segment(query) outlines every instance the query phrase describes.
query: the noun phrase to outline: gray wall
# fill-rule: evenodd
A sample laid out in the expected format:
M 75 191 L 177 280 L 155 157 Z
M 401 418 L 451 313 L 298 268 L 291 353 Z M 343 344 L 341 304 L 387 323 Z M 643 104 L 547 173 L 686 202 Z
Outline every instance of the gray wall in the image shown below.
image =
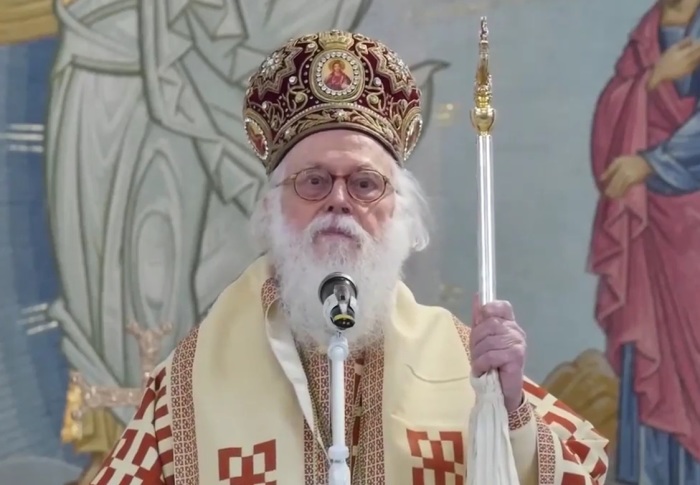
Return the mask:
M 422 301 L 437 303 L 436 289 L 440 283 L 459 286 L 466 292 L 460 301 L 449 306 L 463 318 L 469 316 L 469 302 L 478 285 L 476 234 L 477 201 L 475 137 L 469 123 L 474 71 L 476 64 L 479 15 L 485 13 L 489 20 L 496 109 L 499 117 L 495 137 L 496 212 L 498 297 L 510 300 L 529 338 L 528 374 L 540 381 L 558 364 L 573 359 L 586 348 L 604 348 L 604 340 L 593 318 L 595 280 L 585 270 L 591 224 L 597 196 L 590 175 L 589 139 L 591 119 L 596 98 L 609 77 L 630 30 L 653 2 L 648 0 L 506 1 L 477 13 L 468 12 L 466 2 L 405 0 L 399 13 L 394 10 L 397 2 L 375 2 L 360 30 L 381 37 L 410 62 L 424 57 L 445 59 L 452 65 L 436 75 L 435 106 L 437 118 L 444 117 L 445 104 L 453 104 L 451 120 L 435 121 L 411 163 L 435 199 L 433 204 L 439 220 L 437 240 L 428 254 L 420 256 L 408 277 Z M 387 18 L 396 17 L 397 25 L 388 29 Z
M 592 318 L 594 279 L 584 272 L 590 228 L 596 197 L 590 177 L 588 146 L 593 102 L 609 75 L 631 27 L 652 2 L 646 0 L 375 0 L 358 30 L 385 40 L 410 64 L 428 59 L 446 60 L 452 65 L 435 76 L 432 123 L 411 163 L 432 197 L 438 225 L 431 249 L 411 262 L 408 278 L 421 301 L 440 304 L 440 284 L 461 287 L 462 295 L 444 304 L 468 321 L 470 296 L 477 289 L 476 232 L 476 152 L 468 115 L 471 107 L 479 14 L 489 14 L 496 107 L 499 113 L 495 143 L 499 297 L 511 300 L 530 340 L 528 374 L 541 381 L 556 365 L 574 358 L 585 348 L 603 348 L 603 338 Z M 0 436 L 12 438 L 0 443 L 0 485 L 31 467 L 59 481 L 58 472 L 76 476 L 79 470 L 63 464 L 85 465 L 58 441 L 67 381 L 67 363 L 60 349 L 60 329 L 42 313 L 58 292 L 50 237 L 46 228 L 43 142 L 50 71 L 58 41 L 50 38 L 26 44 L 0 47 L 0 179 L 0 383 Z M 489 7 L 478 13 L 468 6 L 482 3 Z M 24 455 L 28 460 L 5 459 Z

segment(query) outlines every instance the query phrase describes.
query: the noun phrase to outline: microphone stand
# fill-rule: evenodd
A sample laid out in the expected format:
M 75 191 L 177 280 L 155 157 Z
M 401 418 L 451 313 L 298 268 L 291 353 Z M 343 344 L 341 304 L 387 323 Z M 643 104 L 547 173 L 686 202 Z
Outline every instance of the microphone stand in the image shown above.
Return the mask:
M 331 362 L 330 388 L 331 414 L 331 429 L 332 443 L 328 450 L 329 467 L 328 474 L 329 485 L 351 485 L 351 473 L 348 461 L 350 454 L 345 439 L 345 383 L 344 366 L 349 354 L 349 345 L 343 331 L 354 327 L 357 308 L 357 288 L 351 277 L 342 273 L 332 273 L 323 280 L 319 288 L 319 297 L 323 305 L 323 316 L 328 319 L 333 329 L 328 349 L 328 356 Z
M 328 476 L 330 485 L 350 485 L 351 481 L 350 469 L 348 464 L 349 450 L 345 440 L 345 409 L 344 366 L 349 354 L 348 342 L 342 331 L 337 330 L 331 338 L 328 350 L 328 355 L 331 362 L 331 384 L 330 388 L 331 394 L 331 425 L 332 443 L 328 450 L 329 466 Z

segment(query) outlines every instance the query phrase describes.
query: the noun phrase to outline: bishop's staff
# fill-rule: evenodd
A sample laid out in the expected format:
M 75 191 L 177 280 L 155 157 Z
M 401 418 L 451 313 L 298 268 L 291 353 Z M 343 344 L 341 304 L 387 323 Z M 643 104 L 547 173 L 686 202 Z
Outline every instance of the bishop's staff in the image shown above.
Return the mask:
M 498 376 L 494 371 L 479 377 L 472 377 L 472 384 L 476 394 L 476 402 L 470 417 L 467 483 L 471 485 L 515 485 L 519 483 L 509 436 L 508 419 Z M 477 133 L 479 164 L 479 295 L 481 305 L 495 300 L 494 198 L 493 193 L 493 147 L 492 134 L 496 113 L 492 106 L 492 86 L 489 68 L 489 45 L 486 18 L 482 16 L 480 25 L 479 56 L 474 87 L 474 107 L 471 112 L 471 122 Z

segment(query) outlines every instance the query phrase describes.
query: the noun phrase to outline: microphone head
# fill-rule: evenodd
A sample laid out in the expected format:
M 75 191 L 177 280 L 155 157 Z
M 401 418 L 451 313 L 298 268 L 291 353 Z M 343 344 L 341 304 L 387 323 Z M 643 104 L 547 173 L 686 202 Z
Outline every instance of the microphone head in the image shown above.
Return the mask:
M 336 272 L 327 276 L 321 283 L 319 287 L 319 297 L 323 305 L 323 313 L 337 331 L 343 331 L 352 328 L 355 324 L 355 317 L 357 302 L 357 288 L 351 277 L 344 273 Z
M 349 275 L 339 272 L 334 272 L 325 277 L 319 286 L 319 290 L 318 293 L 321 303 L 325 303 L 328 297 L 334 294 L 335 286 L 341 285 L 350 289 L 352 296 L 357 297 L 357 288 L 355 283 Z

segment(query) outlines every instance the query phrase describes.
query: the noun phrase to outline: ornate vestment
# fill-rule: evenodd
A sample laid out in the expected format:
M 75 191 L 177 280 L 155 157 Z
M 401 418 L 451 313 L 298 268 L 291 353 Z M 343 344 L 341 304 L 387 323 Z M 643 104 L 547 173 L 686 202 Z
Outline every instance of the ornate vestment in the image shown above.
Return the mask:
M 265 258 L 260 258 L 222 294 L 207 317 L 154 372 L 139 409 L 93 483 L 99 485 L 130 483 L 129 477 L 139 477 L 144 484 L 327 484 L 325 452 L 329 444 L 329 365 L 324 354 L 299 352 L 278 308 L 278 291 Z M 354 484 L 430 484 L 463 483 L 467 472 L 467 426 L 475 397 L 469 380 L 468 328 L 443 308 L 420 306 L 402 283 L 396 290 L 396 303 L 381 345 L 351 357 L 346 364 L 346 418 Z M 607 468 L 606 441 L 592 427 L 546 391 L 527 380 L 523 405 L 509 415 L 510 435 L 521 484 L 603 484 Z

